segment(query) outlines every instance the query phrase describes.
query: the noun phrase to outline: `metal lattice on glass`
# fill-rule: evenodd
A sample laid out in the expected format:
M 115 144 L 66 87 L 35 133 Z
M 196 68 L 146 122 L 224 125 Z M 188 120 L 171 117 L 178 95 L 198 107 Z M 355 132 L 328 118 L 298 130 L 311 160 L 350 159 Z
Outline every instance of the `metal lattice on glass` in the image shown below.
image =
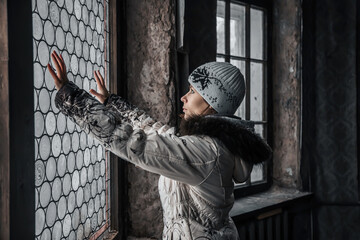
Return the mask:
M 235 114 L 243 119 L 255 121 L 255 131 L 266 140 L 267 136 L 267 124 L 266 101 L 267 75 L 266 70 L 267 62 L 266 39 L 266 10 L 259 7 L 238 1 L 217 0 L 217 61 L 224 61 L 229 62 L 238 67 L 245 77 L 247 91 L 243 102 Z M 249 185 L 266 181 L 266 164 L 254 167 L 249 180 L 245 183 L 240 185 Z
M 95 238 L 106 230 L 109 225 L 110 194 L 109 164 L 109 155 L 96 139 L 90 137 L 55 107 L 54 100 L 56 93 L 54 82 L 46 66 L 50 61 L 50 54 L 54 50 L 62 54 L 67 68 L 69 80 L 74 82 L 81 88 L 86 90 L 97 89 L 93 71 L 98 69 L 108 82 L 109 76 L 109 62 L 107 58 L 109 54 L 108 7 L 108 1 L 90 0 L 32 0 L 33 32 L 34 93 L 35 145 L 35 239 L 80 239 Z

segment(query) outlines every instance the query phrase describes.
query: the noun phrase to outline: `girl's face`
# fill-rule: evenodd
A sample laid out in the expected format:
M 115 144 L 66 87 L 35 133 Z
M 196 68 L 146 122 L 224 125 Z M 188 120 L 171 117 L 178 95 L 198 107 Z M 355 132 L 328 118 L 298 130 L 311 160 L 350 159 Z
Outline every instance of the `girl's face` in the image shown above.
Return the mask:
M 181 96 L 181 101 L 185 104 L 183 105 L 184 119 L 186 120 L 191 116 L 198 115 L 202 115 L 209 109 L 209 105 L 195 89 L 190 85 L 189 87 L 189 91 L 182 97 Z

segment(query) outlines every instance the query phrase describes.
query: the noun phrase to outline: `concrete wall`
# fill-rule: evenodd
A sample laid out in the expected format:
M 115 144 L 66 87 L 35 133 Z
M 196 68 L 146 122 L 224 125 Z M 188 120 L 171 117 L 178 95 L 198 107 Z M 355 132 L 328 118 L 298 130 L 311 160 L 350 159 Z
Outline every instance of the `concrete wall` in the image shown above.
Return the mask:
M 170 124 L 174 124 L 175 116 L 175 87 L 174 62 L 173 58 L 175 46 L 175 1 L 171 0 L 158 1 L 154 0 L 145 1 L 141 0 L 132 0 L 127 2 L 126 10 L 127 14 L 127 70 L 128 74 L 127 79 L 129 101 L 145 110 L 154 118 L 164 123 Z M 129 198 L 129 206 L 128 210 L 129 214 L 129 236 L 142 237 L 150 237 L 161 238 L 162 228 L 162 209 L 160 203 L 157 185 L 158 179 L 158 175 L 152 174 L 130 165 L 128 173 L 129 186 L 128 190 Z
M 301 16 L 301 0 L 291 0 L 287 1 L 275 0 L 273 3 L 273 67 L 273 98 L 274 124 L 273 129 L 274 133 L 273 176 L 274 182 L 280 186 L 291 188 L 301 188 L 300 166 L 300 142 L 301 120 Z

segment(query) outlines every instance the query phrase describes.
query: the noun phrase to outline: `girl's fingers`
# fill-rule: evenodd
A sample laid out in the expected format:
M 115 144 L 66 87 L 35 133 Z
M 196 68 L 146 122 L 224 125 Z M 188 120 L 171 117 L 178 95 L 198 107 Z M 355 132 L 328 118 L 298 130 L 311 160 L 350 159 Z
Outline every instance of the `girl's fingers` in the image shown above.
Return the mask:
M 106 89 L 106 85 L 102 76 L 99 70 L 97 71 L 98 73 L 98 75 L 100 78 L 102 84 Z
M 53 54 L 60 68 L 62 74 L 64 72 L 64 68 L 63 63 L 58 55 L 54 49 Z
M 55 82 L 59 82 L 59 79 L 56 74 L 53 70 L 51 66 L 50 65 L 49 63 L 47 66 L 49 71 L 53 78 Z
M 95 72 L 94 70 L 95 78 L 99 84 L 100 85 L 102 85 L 102 83 L 98 74 L 96 70 Z
M 99 81 L 101 85 L 102 83 L 100 77 L 98 73 L 98 71 L 94 71 L 96 77 Z
M 93 89 L 92 90 L 91 88 L 89 92 L 99 99 L 103 98 L 102 97 L 102 95 Z
M 55 80 L 59 79 L 58 78 L 54 71 L 50 65 L 51 64 L 47 64 L 47 67 L 50 73 L 54 79 Z
M 56 51 L 55 53 L 55 49 L 52 53 L 53 62 L 54 60 L 56 64 L 57 63 L 59 67 L 60 71 L 61 69 L 61 64 L 59 60 Z
M 57 61 L 57 60 L 54 54 L 51 54 L 51 57 L 55 66 L 56 70 L 56 71 L 59 75 L 57 76 L 60 76 L 61 69 L 58 62 Z
M 54 49 L 53 53 L 59 65 L 61 70 L 61 74 L 66 74 L 66 68 L 65 63 L 60 53 L 60 58 L 59 56 Z
M 101 86 L 101 82 L 98 76 L 96 71 L 94 71 L 94 73 L 95 79 L 98 85 Z
M 95 74 L 98 79 L 100 83 L 102 88 L 106 88 L 105 83 L 104 85 L 104 81 L 99 71 L 95 71 Z
M 90 93 L 92 94 L 97 98 L 99 102 L 104 103 L 105 99 L 105 97 L 101 94 L 97 92 L 93 89 L 90 89 Z
M 96 71 L 94 71 L 95 75 L 95 79 L 99 88 L 102 88 L 102 85 L 99 78 L 98 77 Z
M 66 67 L 65 63 L 61 54 L 60 53 L 60 58 L 63 66 L 63 70 L 66 71 Z
M 97 96 L 101 95 L 94 90 L 95 89 L 90 89 L 89 92 L 94 95 Z

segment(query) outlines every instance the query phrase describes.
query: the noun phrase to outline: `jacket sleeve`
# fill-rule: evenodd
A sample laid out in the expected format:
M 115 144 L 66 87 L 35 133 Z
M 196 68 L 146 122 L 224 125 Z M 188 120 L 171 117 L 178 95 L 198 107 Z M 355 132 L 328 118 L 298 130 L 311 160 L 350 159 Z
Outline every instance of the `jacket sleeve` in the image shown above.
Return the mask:
M 103 146 L 121 158 L 130 162 L 148 171 L 162 175 L 166 177 L 192 185 L 200 184 L 211 172 L 215 166 L 217 159 L 217 151 L 215 143 L 210 137 L 192 136 L 177 137 L 177 136 L 168 132 L 164 133 L 153 131 L 146 132 L 143 128 L 134 129 L 133 125 L 127 121 L 128 117 L 121 116 L 99 102 L 85 91 L 80 89 L 74 84 L 70 82 L 62 87 L 56 95 L 55 102 L 59 110 L 80 126 L 85 132 L 98 139 Z M 128 115 L 134 114 L 133 110 L 124 108 Z
M 124 122 L 131 124 L 133 128 L 139 128 L 143 129 L 147 133 L 156 131 L 160 133 L 165 133 L 163 132 L 169 131 L 174 132 L 174 128 L 169 127 L 168 125 L 157 122 L 153 119 L 144 111 L 138 108 L 131 104 L 121 97 L 115 94 L 111 94 L 106 100 L 104 104 L 108 109 L 114 111 L 114 113 L 118 115 Z

